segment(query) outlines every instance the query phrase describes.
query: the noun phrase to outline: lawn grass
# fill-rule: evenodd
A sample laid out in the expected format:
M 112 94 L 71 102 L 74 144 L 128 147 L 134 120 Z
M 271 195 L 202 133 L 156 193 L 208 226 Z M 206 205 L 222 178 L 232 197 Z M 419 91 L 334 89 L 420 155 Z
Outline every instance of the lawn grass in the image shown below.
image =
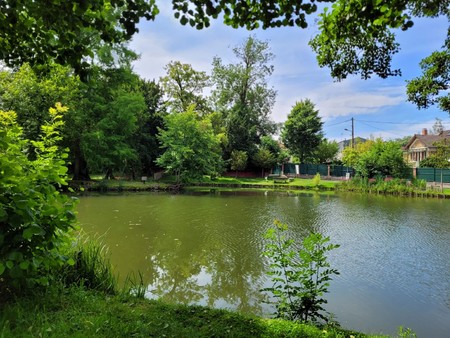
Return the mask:
M 322 328 L 288 321 L 267 319 L 226 311 L 197 306 L 171 305 L 157 301 L 142 299 L 131 296 L 120 295 L 112 296 L 101 292 L 74 286 L 70 287 L 51 287 L 45 290 L 40 290 L 31 295 L 17 299 L 13 302 L 1 305 L 0 324 L 0 337 L 287 337 L 378 337 L 339 329 L 334 327 Z
M 276 183 L 272 180 L 267 180 L 263 178 L 247 178 L 219 177 L 212 180 L 209 176 L 205 176 L 201 179 L 185 183 L 185 186 L 207 185 L 229 187 L 271 187 L 276 188 L 311 189 L 316 188 L 319 190 L 333 190 L 340 181 L 321 180 L 318 186 L 314 183 L 312 179 L 300 178 L 295 178 L 288 182 Z M 100 177 L 92 176 L 95 181 L 89 186 L 95 189 L 103 190 L 162 190 L 166 189 L 175 183 L 175 179 L 169 176 L 157 181 L 150 179 L 143 183 L 142 181 L 134 180 L 117 179 L 113 180 L 97 180 Z
M 310 178 L 295 178 L 288 182 L 276 183 L 272 180 L 263 178 L 249 178 L 219 177 L 212 180 L 208 175 L 204 177 L 184 184 L 185 187 L 205 186 L 209 186 L 227 188 L 261 188 L 265 189 L 270 188 L 288 190 L 306 190 L 329 191 L 341 190 L 344 191 L 347 189 L 339 189 L 343 181 L 339 180 L 327 180 L 321 179 L 318 185 Z M 136 191 L 153 190 L 157 191 L 168 190 L 176 182 L 175 177 L 167 176 L 160 180 L 156 181 L 150 179 L 143 183 L 143 181 L 122 179 L 108 180 L 103 180 L 100 175 L 91 177 L 96 181 L 89 183 L 88 190 L 113 191 L 123 191 L 127 190 Z M 450 187 L 445 187 L 442 192 L 437 188 L 430 190 L 422 191 L 418 191 L 413 195 L 423 197 L 450 197 Z

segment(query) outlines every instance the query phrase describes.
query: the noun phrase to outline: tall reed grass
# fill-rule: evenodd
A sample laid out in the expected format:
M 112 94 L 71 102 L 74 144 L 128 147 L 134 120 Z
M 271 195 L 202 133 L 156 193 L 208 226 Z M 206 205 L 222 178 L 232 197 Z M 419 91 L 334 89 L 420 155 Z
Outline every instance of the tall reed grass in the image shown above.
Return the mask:
M 60 272 L 62 282 L 66 285 L 76 285 L 83 286 L 87 288 L 104 292 L 108 294 L 115 294 L 119 291 L 118 286 L 118 278 L 114 275 L 112 265 L 109 258 L 107 247 L 98 240 L 90 238 L 83 234 L 78 236 L 74 246 L 69 254 L 75 264 L 64 266 Z

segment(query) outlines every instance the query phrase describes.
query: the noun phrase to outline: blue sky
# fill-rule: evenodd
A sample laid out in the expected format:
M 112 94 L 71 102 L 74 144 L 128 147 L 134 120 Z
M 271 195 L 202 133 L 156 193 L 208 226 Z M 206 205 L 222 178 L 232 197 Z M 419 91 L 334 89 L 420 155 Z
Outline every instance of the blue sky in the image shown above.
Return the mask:
M 329 139 L 338 141 L 351 138 L 351 133 L 344 129 L 351 129 L 351 118 L 355 118 L 355 136 L 364 137 L 380 137 L 390 139 L 419 133 L 424 128 L 431 128 L 437 117 L 443 121 L 445 129 L 450 129 L 450 116 L 435 107 L 425 110 L 419 110 L 410 103 L 406 102 L 405 85 L 407 80 L 420 75 L 419 61 L 441 46 L 445 39 L 448 22 L 444 18 L 415 20 L 415 26 L 406 32 L 398 31 L 397 36 L 401 46 L 401 52 L 394 57 L 393 65 L 402 69 L 402 76 L 385 79 L 374 78 L 369 80 L 362 80 L 357 76 L 351 77 L 341 82 L 334 82 L 326 68 L 319 68 L 314 54 L 308 45 L 309 39 L 318 32 L 312 17 L 309 21 L 309 28 L 305 30 L 298 28 L 277 28 L 250 32 L 244 29 L 233 29 L 216 20 L 209 28 L 200 31 L 188 26 L 183 26 L 173 18 L 170 2 L 158 3 L 161 12 L 153 22 L 144 21 L 139 25 L 140 30 L 129 46 L 141 55 L 140 60 L 134 63 L 134 70 L 142 77 L 151 80 L 165 75 L 164 66 L 171 61 L 178 61 L 192 65 L 195 70 L 204 71 L 210 74 L 213 57 L 218 56 L 226 63 L 236 62 L 231 49 L 240 44 L 250 35 L 268 42 L 272 52 L 275 56 L 273 63 L 275 70 L 268 83 L 277 91 L 276 103 L 272 112 L 272 119 L 277 122 L 284 122 L 295 102 L 307 98 L 314 102 L 324 123 L 325 136 Z

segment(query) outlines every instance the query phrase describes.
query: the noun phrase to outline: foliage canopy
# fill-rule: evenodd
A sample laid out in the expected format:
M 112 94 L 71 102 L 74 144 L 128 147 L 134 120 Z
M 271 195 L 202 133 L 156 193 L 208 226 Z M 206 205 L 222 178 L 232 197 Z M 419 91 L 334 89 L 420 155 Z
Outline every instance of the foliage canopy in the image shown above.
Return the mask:
M 348 166 L 354 166 L 356 173 L 366 178 L 389 176 L 400 178 L 404 177 L 407 166 L 403 157 L 403 153 L 398 142 L 394 141 L 389 141 L 385 142 L 380 139 L 357 144 L 355 148 L 344 148 L 343 163 Z
M 250 159 L 257 152 L 257 145 L 261 143 L 261 137 L 269 135 L 275 131 L 275 125 L 270 118 L 270 114 L 275 101 L 276 93 L 274 89 L 269 87 L 267 82 L 274 69 L 270 63 L 274 56 L 270 50 L 268 43 L 251 36 L 232 50 L 238 62 L 225 65 L 219 57 L 214 58 L 212 79 L 215 86 L 212 95 L 216 110 L 222 114 L 228 141 L 227 149 L 228 157 L 232 150 L 246 151 Z
M 23 138 L 22 128 L 16 123 L 16 114 L 12 112 L 0 112 L 0 252 L 0 276 L 17 285 L 25 281 L 43 284 L 48 283 L 46 276 L 37 272 L 47 271 L 51 268 L 62 264 L 68 260 L 61 255 L 61 250 L 68 242 L 68 231 L 75 225 L 74 199 L 60 193 L 60 189 L 67 184 L 66 179 L 67 166 L 64 159 L 68 157 L 66 151 L 60 151 L 56 145 L 60 138 L 59 130 L 62 126 L 62 114 L 68 110 L 57 103 L 56 108 L 50 108 L 50 121 L 42 127 L 42 132 L 39 140 L 34 141 Z M 27 153 L 33 148 L 35 153 L 35 158 L 30 160 Z
M 392 56 L 400 50 L 400 45 L 395 41 L 394 29 L 406 30 L 413 26 L 413 17 L 436 17 L 442 15 L 448 15 L 448 7 L 450 2 L 446 0 L 425 1 L 417 0 L 410 1 L 398 0 L 393 1 L 381 0 L 374 1 L 368 0 L 338 0 L 332 3 L 331 9 L 326 8 L 320 15 L 319 26 L 319 34 L 310 41 L 310 45 L 316 53 L 319 66 L 330 68 L 332 76 L 338 80 L 345 79 L 348 75 L 359 74 L 364 80 L 375 74 L 383 78 L 390 76 L 401 75 L 400 69 L 391 69 Z
M 158 137 L 165 152 L 155 161 L 162 167 L 177 177 L 177 181 L 186 181 L 192 178 L 208 175 L 216 176 L 221 170 L 222 164 L 220 144 L 219 136 L 214 134 L 210 121 L 206 118 L 200 119 L 197 112 L 194 110 L 194 106 L 190 106 L 186 112 L 171 114 L 165 116 L 165 129 L 160 128 Z
M 0 0 L 0 57 L 8 66 L 15 67 L 27 62 L 33 65 L 46 65 L 55 62 L 60 64 L 72 66 L 77 72 L 82 73 L 89 65 L 84 59 L 89 56 L 93 58 L 93 48 L 98 39 L 109 44 L 119 44 L 130 39 L 138 31 L 137 26 L 141 17 L 153 20 L 158 11 L 154 0 L 92 0 L 88 1 L 78 0 L 66 1 L 54 0 L 44 1 L 22 0 Z
M 293 155 L 298 157 L 301 163 L 303 163 L 310 158 L 322 141 L 323 137 L 322 130 L 323 123 L 319 115 L 319 111 L 315 109 L 314 103 L 308 99 L 295 103 L 282 130 L 282 138 L 285 145 Z

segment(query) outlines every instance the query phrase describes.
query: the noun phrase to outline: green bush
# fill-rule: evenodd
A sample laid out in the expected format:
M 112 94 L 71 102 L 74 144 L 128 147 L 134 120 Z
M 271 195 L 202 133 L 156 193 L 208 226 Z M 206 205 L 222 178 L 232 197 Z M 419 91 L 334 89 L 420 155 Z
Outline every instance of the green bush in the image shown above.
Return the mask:
M 63 247 L 70 243 L 69 230 L 74 227 L 75 217 L 74 208 L 75 200 L 63 194 L 59 190 L 66 185 L 66 176 L 67 168 L 64 160 L 67 156 L 67 152 L 58 150 L 57 144 L 60 140 L 59 129 L 62 125 L 62 115 L 67 109 L 57 103 L 56 108 L 50 108 L 51 121 L 43 126 L 39 141 L 33 141 L 23 138 L 22 128 L 16 123 L 16 114 L 12 112 L 0 112 L 0 278 L 4 285 L 19 286 L 27 282 L 43 284 L 48 284 L 48 276 L 42 272 L 72 261 L 61 254 Z
M 317 174 L 313 177 L 312 182 L 312 184 L 316 187 L 318 187 L 320 184 L 321 178 L 320 173 L 315 173 Z
M 295 244 L 293 240 L 286 237 L 285 233 L 288 229 L 287 225 L 275 220 L 275 228 L 270 228 L 266 233 L 266 240 L 268 241 L 264 255 L 270 259 L 270 269 L 267 273 L 272 280 L 273 286 L 261 290 L 267 292 L 271 292 L 276 301 L 277 317 L 304 322 L 315 322 L 320 319 L 326 321 L 325 311 L 322 305 L 328 302 L 322 296 L 328 292 L 329 283 L 334 275 L 339 274 L 337 270 L 331 268 L 327 260 L 326 253 L 340 246 L 329 243 L 329 237 L 325 237 L 319 233 L 312 233 L 303 240 L 302 248 L 298 251 L 293 248 Z

